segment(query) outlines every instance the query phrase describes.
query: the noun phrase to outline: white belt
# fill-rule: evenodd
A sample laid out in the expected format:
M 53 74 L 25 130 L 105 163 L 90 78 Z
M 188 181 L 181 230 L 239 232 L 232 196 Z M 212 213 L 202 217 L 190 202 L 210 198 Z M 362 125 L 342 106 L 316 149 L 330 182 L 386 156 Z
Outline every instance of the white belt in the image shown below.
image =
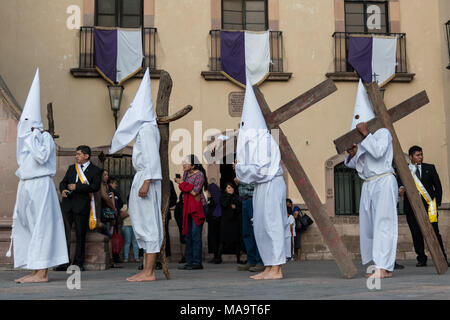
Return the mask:
M 388 172 L 386 173 L 385 173 L 377 175 L 372 176 L 364 180 L 364 182 L 366 182 L 374 180 L 380 178 L 384 176 L 387 176 L 395 173 L 391 172 Z

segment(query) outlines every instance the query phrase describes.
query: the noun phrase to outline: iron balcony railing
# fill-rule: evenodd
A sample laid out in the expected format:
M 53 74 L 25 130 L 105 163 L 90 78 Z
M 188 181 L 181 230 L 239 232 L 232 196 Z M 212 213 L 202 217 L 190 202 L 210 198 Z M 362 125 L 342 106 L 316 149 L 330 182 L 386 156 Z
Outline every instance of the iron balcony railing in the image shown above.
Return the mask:
M 335 32 L 333 35 L 335 46 L 334 64 L 336 73 L 343 72 L 353 72 L 354 70 L 352 66 L 348 62 L 348 42 L 350 36 L 354 35 L 369 34 L 367 33 L 359 33 L 351 32 L 353 33 L 343 32 Z M 406 33 L 390 33 L 381 35 L 388 36 L 397 36 L 397 60 L 396 73 L 408 73 L 407 63 L 406 38 Z
M 94 33 L 94 27 L 84 27 L 86 26 L 80 28 L 79 55 L 79 69 L 94 69 L 95 67 Z M 143 69 L 148 67 L 151 69 L 156 69 L 156 36 L 157 28 L 142 28 L 142 41 L 144 57 L 142 65 Z
M 281 31 L 270 31 L 270 53 L 271 57 L 270 72 L 283 72 L 283 40 Z M 221 30 L 211 30 L 210 33 L 211 46 L 210 51 L 210 71 L 221 71 L 220 46 L 220 34 Z

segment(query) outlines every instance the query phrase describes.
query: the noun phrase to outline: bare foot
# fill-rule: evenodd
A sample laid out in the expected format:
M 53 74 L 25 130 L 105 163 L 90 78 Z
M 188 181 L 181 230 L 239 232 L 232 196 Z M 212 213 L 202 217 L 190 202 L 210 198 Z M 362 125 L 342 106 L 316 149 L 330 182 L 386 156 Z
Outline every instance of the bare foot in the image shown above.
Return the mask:
M 37 271 L 34 271 L 30 274 L 25 276 L 18 279 L 14 280 L 16 283 L 20 283 L 24 280 L 33 276 L 36 275 Z
M 132 282 L 148 282 L 155 281 L 156 279 L 155 274 L 150 275 L 146 275 L 146 274 L 141 273 L 126 279 L 127 281 Z
M 279 272 L 272 272 L 272 271 L 268 273 L 263 277 L 263 280 L 276 280 L 283 279 L 283 275 L 281 271 Z
M 47 276 L 33 275 L 35 276 L 28 277 L 22 280 L 20 283 L 44 283 L 48 282 L 48 276 Z
M 390 272 L 384 269 L 379 269 L 377 268 L 373 274 L 368 277 L 368 278 L 372 279 L 376 279 L 391 278 L 392 276 L 392 272 Z
M 268 267 L 266 267 L 264 271 L 255 275 L 249 277 L 252 279 L 259 280 L 260 280 L 264 279 L 265 275 L 270 272 L 271 268 L 269 265 Z

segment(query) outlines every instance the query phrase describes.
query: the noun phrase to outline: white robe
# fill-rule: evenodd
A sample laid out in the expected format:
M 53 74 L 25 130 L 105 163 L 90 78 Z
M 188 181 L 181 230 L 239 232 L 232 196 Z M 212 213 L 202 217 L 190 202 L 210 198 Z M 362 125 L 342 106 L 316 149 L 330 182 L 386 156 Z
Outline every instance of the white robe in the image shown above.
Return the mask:
M 132 158 L 133 166 L 136 171 L 130 191 L 129 206 L 129 212 L 133 228 L 139 247 L 144 249 L 146 253 L 159 253 L 163 239 L 163 228 L 161 212 L 161 182 L 162 178 L 160 157 L 159 154 L 160 136 L 158 128 L 155 124 L 149 123 L 142 126 L 137 135 L 133 148 L 133 153 Z M 148 192 L 147 197 L 143 198 L 139 197 L 138 193 L 144 181 L 151 179 Z
M 364 182 L 361 195 L 359 218 L 360 222 L 360 245 L 361 249 L 362 263 L 365 264 L 373 260 L 377 268 L 385 269 L 389 271 L 393 271 L 395 262 L 398 233 L 398 220 L 396 207 L 398 200 L 398 187 L 397 182 L 393 174 L 389 174 Z M 387 173 L 394 173 L 392 166 L 393 154 L 392 138 L 389 131 L 383 127 L 373 134 L 369 134 L 358 146 L 358 150 L 355 156 L 348 162 L 348 155 L 345 161 L 346 166 L 356 169 L 360 177 L 365 180 L 369 178 Z
M 15 174 L 20 178 L 13 218 L 12 240 L 14 251 L 14 267 L 35 270 L 48 268 L 69 262 L 63 220 L 60 205 L 53 180 L 56 170 L 56 150 L 54 142 L 50 134 L 46 132 L 41 134 L 37 129 L 24 140 L 24 146 L 20 151 L 18 161 L 20 167 Z
M 270 181 L 266 181 L 267 176 L 261 174 L 261 167 L 254 165 L 246 165 L 238 163 L 236 166 L 236 175 L 239 180 L 245 183 L 255 182 L 255 186 L 253 196 L 253 226 L 256 243 L 262 260 L 265 266 L 272 266 L 286 264 L 286 257 L 290 257 L 290 234 L 288 235 L 286 231 L 288 224 L 287 219 L 286 196 L 286 185 L 282 176 L 283 172 L 280 164 L 276 174 Z M 266 182 L 259 183 L 261 180 Z

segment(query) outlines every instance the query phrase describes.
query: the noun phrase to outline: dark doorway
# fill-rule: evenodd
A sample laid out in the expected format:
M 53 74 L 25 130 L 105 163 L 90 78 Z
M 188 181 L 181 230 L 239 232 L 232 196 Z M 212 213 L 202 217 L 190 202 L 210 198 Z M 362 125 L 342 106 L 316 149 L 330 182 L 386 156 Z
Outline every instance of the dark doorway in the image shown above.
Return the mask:
M 220 189 L 223 191 L 227 182 L 234 182 L 234 178 L 236 177 L 232 164 L 234 162 L 235 156 L 234 154 L 232 157 L 228 156 L 223 158 L 222 164 L 220 164 Z

